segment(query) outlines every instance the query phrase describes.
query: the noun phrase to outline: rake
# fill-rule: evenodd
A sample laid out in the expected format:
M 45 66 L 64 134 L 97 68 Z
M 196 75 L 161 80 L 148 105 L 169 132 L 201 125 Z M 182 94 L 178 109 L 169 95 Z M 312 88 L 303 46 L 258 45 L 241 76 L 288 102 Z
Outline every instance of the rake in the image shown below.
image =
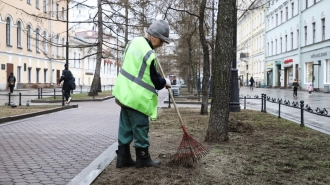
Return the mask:
M 190 164 L 192 162 L 196 162 L 204 156 L 208 154 L 209 150 L 204 146 L 200 143 L 191 137 L 187 132 L 186 128 L 183 123 L 183 120 L 180 113 L 178 109 L 171 90 L 169 88 L 168 91 L 172 100 L 174 106 L 180 121 L 183 132 L 184 133 L 180 144 L 178 148 L 176 153 L 173 156 L 172 160 L 175 162 L 186 164 Z M 165 75 L 159 61 L 157 59 L 158 65 L 163 76 L 165 79 Z

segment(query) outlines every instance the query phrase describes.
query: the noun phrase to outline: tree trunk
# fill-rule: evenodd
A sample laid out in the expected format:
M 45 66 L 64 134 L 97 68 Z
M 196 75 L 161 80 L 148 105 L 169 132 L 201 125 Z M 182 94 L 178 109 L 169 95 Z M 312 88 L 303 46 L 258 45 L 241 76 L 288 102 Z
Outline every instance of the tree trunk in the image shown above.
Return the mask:
M 215 58 L 213 70 L 214 74 L 213 79 L 212 97 L 211 108 L 209 123 L 205 140 L 210 142 L 214 142 L 225 141 L 229 140 L 228 134 L 229 114 L 230 94 L 231 86 L 230 82 L 231 76 L 231 69 L 233 58 L 236 54 L 236 49 L 233 44 L 233 37 L 235 36 L 233 28 L 236 11 L 236 0 L 220 0 L 218 5 L 217 26 L 215 48 Z
M 209 57 L 209 52 L 206 39 L 205 37 L 204 28 L 204 20 L 206 4 L 207 1 L 206 0 L 202 0 L 202 3 L 201 3 L 199 15 L 200 15 L 199 20 L 199 28 L 200 40 L 203 50 L 203 58 L 204 62 L 203 68 L 202 95 L 201 114 L 202 115 L 207 115 L 208 113 L 208 104 L 209 92 L 208 94 L 209 87 L 210 69 L 209 64 L 210 66 Z
M 100 84 L 100 69 L 102 57 L 102 52 L 103 36 L 103 32 L 102 15 L 102 11 L 101 0 L 98 0 L 98 37 L 97 56 L 96 67 L 95 69 L 94 76 L 90 90 L 89 94 L 88 94 L 89 96 L 98 95 L 98 88 Z

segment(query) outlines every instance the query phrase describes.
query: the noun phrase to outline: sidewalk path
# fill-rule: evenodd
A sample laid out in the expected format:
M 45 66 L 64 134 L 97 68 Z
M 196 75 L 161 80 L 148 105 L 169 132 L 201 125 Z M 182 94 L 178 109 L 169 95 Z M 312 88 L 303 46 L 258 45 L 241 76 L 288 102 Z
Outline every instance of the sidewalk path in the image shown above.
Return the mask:
M 113 99 L 102 102 L 87 102 L 79 103 L 79 108 L 62 111 L 50 114 L 12 122 L 0 125 L 0 185 L 47 184 L 58 184 L 63 185 L 68 183 L 87 167 L 102 153 L 113 144 L 117 141 L 119 107 L 115 104 Z

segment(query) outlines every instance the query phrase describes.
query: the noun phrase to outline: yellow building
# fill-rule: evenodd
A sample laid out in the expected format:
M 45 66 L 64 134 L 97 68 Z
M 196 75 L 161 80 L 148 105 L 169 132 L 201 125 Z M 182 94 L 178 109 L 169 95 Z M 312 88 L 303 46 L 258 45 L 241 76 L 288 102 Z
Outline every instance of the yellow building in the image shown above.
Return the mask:
M 262 8 L 262 1 L 260 0 L 251 4 L 248 8 L 249 10 L 244 12 L 238 19 L 237 26 L 237 52 L 238 56 L 237 67 L 239 71 L 239 75 L 244 85 L 248 85 L 250 78 L 253 77 L 255 81 L 257 86 L 265 84 L 264 75 L 264 63 L 265 59 L 264 50 L 264 8 Z
M 2 0 L 0 3 L 1 10 L 0 15 L 0 30 L 3 35 L 0 39 L 0 62 L 1 66 L 0 79 L 0 90 L 6 89 L 7 85 L 7 78 L 12 71 L 16 79 L 16 88 L 41 87 L 48 87 L 57 84 L 59 77 L 60 79 L 61 72 L 64 68 L 66 52 L 65 46 L 66 40 L 66 1 L 40 0 L 22 0 L 18 1 Z

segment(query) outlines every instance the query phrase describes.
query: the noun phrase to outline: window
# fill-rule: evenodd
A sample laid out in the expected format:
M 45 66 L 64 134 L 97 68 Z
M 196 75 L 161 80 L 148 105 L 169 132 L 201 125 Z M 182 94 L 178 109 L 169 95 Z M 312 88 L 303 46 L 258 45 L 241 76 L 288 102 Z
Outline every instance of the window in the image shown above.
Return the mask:
M 44 39 L 43 43 L 44 53 L 47 53 L 47 33 L 45 30 L 43 36 L 44 38 L 43 41 Z
M 307 26 L 304 27 L 305 31 L 305 45 L 307 45 Z
M 296 48 L 300 47 L 299 46 L 299 30 L 297 30 L 297 47 Z
M 291 32 L 291 50 L 293 50 L 293 32 Z
M 17 23 L 17 47 L 19 48 L 23 47 L 21 45 L 21 34 L 22 36 L 21 30 L 22 30 L 21 26 L 21 22 L 19 20 Z
M 271 16 L 271 26 L 273 29 L 274 25 L 273 16 L 272 18 Z
M 313 74 L 313 62 L 310 62 L 306 63 L 306 76 L 305 83 L 312 83 L 312 79 L 313 75 L 312 72 Z
M 270 51 L 269 42 L 267 43 L 268 51 L 268 56 L 270 56 Z
M 65 55 L 65 40 L 66 39 L 62 38 L 62 56 L 64 59 Z
M 286 7 L 286 22 L 288 19 L 288 7 Z
M 322 41 L 326 40 L 325 39 L 325 18 L 324 18 L 321 20 L 322 24 Z
M 81 66 L 81 57 L 79 52 L 78 64 L 78 68 L 82 67 Z
M 46 0 L 43 0 L 43 10 L 46 14 L 47 10 L 47 7 Z
M 63 6 L 62 8 L 62 19 L 64 22 L 65 18 L 64 20 L 65 16 L 65 11 Z
M 7 17 L 6 20 L 6 44 L 7 46 L 11 46 L 11 21 L 9 17 Z
M 48 82 L 47 81 L 47 69 L 44 69 L 44 83 Z
M 330 59 L 326 60 L 326 73 L 325 71 L 326 75 L 326 83 L 330 83 L 330 60 L 328 60 Z
M 277 53 L 277 39 L 275 39 L 275 56 Z
M 36 71 L 36 83 L 39 83 L 39 76 L 40 68 L 37 68 Z
M 280 51 L 282 54 L 282 37 L 280 37 Z
M 39 9 L 39 0 L 36 0 L 36 8 Z
M 56 18 L 59 19 L 59 4 L 57 2 L 56 7 Z
M 51 48 L 50 53 L 51 51 L 51 56 L 53 57 L 55 52 L 54 51 L 54 44 L 55 46 L 54 41 L 54 33 L 51 34 L 50 42 Z
M 31 27 L 29 24 L 27 27 L 27 49 L 31 51 Z
M 278 26 L 278 14 L 276 14 L 276 26 Z
M 316 4 L 316 0 L 314 0 L 314 4 Z
M 306 9 L 308 8 L 308 0 L 305 1 Z
M 38 27 L 36 30 L 36 52 L 38 52 L 39 54 L 40 50 L 40 32 Z
M 26 1 L 28 2 L 26 3 L 31 4 L 31 1 L 29 0 Z
M 315 23 L 312 24 L 313 28 L 313 43 L 315 43 Z
M 74 51 L 74 67 L 76 67 L 76 53 Z
M 273 41 L 271 41 L 271 55 L 273 55 Z
M 287 52 L 287 35 L 285 35 L 285 52 Z
M 59 43 L 60 39 L 59 41 L 59 35 L 57 35 L 56 40 L 56 47 L 57 57 L 61 56 L 60 55 L 59 48 Z
M 283 22 L 283 11 L 281 11 L 280 14 L 281 17 L 280 18 L 281 23 L 280 21 L 281 25 Z
M 28 69 L 28 83 L 31 83 L 31 75 L 32 77 L 31 72 L 32 68 L 30 66 Z

